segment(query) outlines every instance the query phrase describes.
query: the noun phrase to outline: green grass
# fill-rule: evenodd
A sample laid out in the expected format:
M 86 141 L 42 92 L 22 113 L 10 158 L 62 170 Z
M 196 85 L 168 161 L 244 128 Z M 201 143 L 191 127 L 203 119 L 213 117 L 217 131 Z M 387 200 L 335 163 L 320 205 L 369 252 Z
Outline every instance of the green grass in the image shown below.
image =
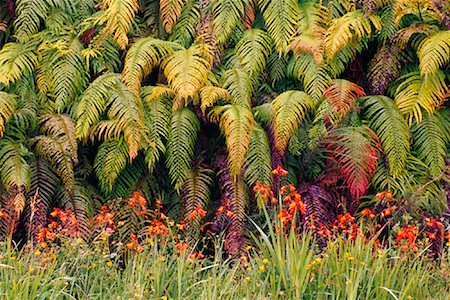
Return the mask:
M 249 249 L 249 257 L 232 260 L 224 259 L 220 237 L 215 244 L 215 254 L 204 259 L 191 261 L 187 255 L 174 254 L 171 246 L 163 246 L 157 243 L 140 254 L 132 253 L 125 258 L 125 266 L 121 265 L 119 256 L 114 256 L 103 241 L 90 246 L 69 239 L 58 249 L 54 247 L 52 252 L 40 253 L 28 246 L 18 250 L 3 242 L 0 247 L 0 299 L 167 299 L 235 299 L 450 299 L 449 255 L 445 254 L 439 262 L 433 261 L 422 253 L 400 254 L 398 249 L 388 247 L 372 251 L 372 244 L 359 239 L 351 243 L 338 239 L 334 241 L 322 252 L 317 251 L 315 244 L 307 234 L 299 238 L 292 234 L 286 238 L 275 234 L 260 234 L 255 240 L 255 246 Z

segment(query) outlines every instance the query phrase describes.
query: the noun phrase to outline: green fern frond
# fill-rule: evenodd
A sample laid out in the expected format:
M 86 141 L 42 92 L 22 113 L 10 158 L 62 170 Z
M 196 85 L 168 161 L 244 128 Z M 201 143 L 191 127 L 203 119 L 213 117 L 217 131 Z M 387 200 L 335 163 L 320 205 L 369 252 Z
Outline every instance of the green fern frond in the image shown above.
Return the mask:
M 192 42 L 194 38 L 195 34 L 196 26 L 199 21 L 200 17 L 199 4 L 197 1 L 188 1 L 187 5 L 185 5 L 176 23 L 173 27 L 172 31 L 172 35 L 170 36 L 169 41 L 177 42 L 187 48 Z
M 253 128 L 255 124 L 252 112 L 248 109 L 234 104 L 219 107 L 212 111 L 211 116 L 216 119 L 220 117 L 220 126 L 224 133 L 228 151 L 228 164 L 231 176 L 235 179 L 241 171 L 250 142 Z
M 273 119 L 273 124 L 276 148 L 282 153 L 284 153 L 290 138 L 303 120 L 307 111 L 313 106 L 313 100 L 309 95 L 301 91 L 291 90 L 281 94 L 272 101 Z
M 259 182 L 265 185 L 271 185 L 272 179 L 272 164 L 270 147 L 268 138 L 266 133 L 262 127 L 255 123 L 250 141 L 243 168 L 245 169 L 244 178 L 250 187 L 254 186 L 255 182 Z
M 410 132 L 407 123 L 396 106 L 394 101 L 385 96 L 369 96 L 361 98 L 363 107 L 366 109 L 365 116 L 369 122 L 369 126 L 378 136 L 380 138 L 382 149 L 387 156 L 387 160 L 390 174 L 395 178 L 401 176 L 402 172 L 406 165 L 406 161 L 410 150 Z
M 244 107 L 250 108 L 251 104 L 251 98 L 253 89 L 253 85 L 252 80 L 248 72 L 241 68 L 232 68 L 234 69 L 227 70 L 224 75 L 225 81 L 223 87 L 229 91 L 232 97 L 231 99 L 231 103 Z
M 212 0 L 213 26 L 215 34 L 219 43 L 223 44 L 227 42 L 229 38 L 233 31 L 242 20 L 244 15 L 245 9 L 245 3 L 249 1 L 241 0 Z
M 100 188 L 102 192 L 106 194 L 111 191 L 114 183 L 119 175 L 124 169 L 126 167 L 129 155 L 128 150 L 128 146 L 123 137 L 117 139 L 103 142 L 100 146 L 96 155 L 94 163 L 94 168 L 95 172 L 100 184 Z
M 273 112 L 271 103 L 266 103 L 261 105 L 253 107 L 252 109 L 255 120 L 264 125 L 267 125 L 272 124 L 273 120 Z
M 211 67 L 211 62 L 206 58 L 207 56 L 205 51 L 207 51 L 206 46 L 198 45 L 194 45 L 185 50 L 180 50 L 167 57 L 163 64 L 164 73 L 166 76 L 170 85 L 176 93 L 178 97 L 185 100 L 196 96 L 201 88 L 205 85 L 208 77 L 208 73 Z
M 111 119 L 118 119 L 120 123 L 124 125 L 123 130 L 124 137 L 129 146 L 130 161 L 137 156 L 142 134 L 145 130 L 144 122 L 143 107 L 141 99 L 127 89 L 123 84 L 119 84 L 114 87 L 111 97 L 111 105 L 108 111 L 107 116 Z
M 98 122 L 103 114 L 105 113 L 106 109 L 110 102 L 111 89 L 121 81 L 121 74 L 109 73 L 106 74 L 102 75 L 95 79 L 84 92 L 78 105 L 76 115 L 77 124 L 76 125 L 76 131 L 75 135 L 76 137 L 85 141 L 88 137 L 91 127 Z
M 171 180 L 177 189 L 181 188 L 185 175 L 191 168 L 195 145 L 200 128 L 200 124 L 198 119 L 194 112 L 193 112 L 187 108 L 183 108 L 173 112 L 167 146 L 166 157 L 166 162 Z
M 13 114 L 16 109 L 17 103 L 17 97 L 18 96 L 1 91 L 0 92 L 0 138 L 2 137 L 5 131 L 5 127 L 6 125 L 9 121 Z
M 250 76 L 254 78 L 258 78 L 260 74 L 266 67 L 266 63 L 268 59 L 272 52 L 272 41 L 270 36 L 264 31 L 260 29 L 250 29 L 245 31 L 243 35 L 237 44 L 235 48 L 235 54 L 239 61 L 241 66 Z
M 422 76 L 417 72 L 411 72 L 399 78 L 400 83 L 395 92 L 395 100 L 399 109 L 408 120 L 409 124 L 411 125 L 414 119 L 419 124 L 422 120 L 422 108 L 431 115 L 443 103 L 449 91 L 449 87 L 445 81 L 445 76 L 443 72 L 438 70 L 434 73 Z
M 265 23 L 272 38 L 274 40 L 276 49 L 279 54 L 286 54 L 289 50 L 288 46 L 297 31 L 300 18 L 300 13 L 298 1 L 294 0 L 279 0 L 275 1 L 269 0 L 259 0 L 258 2 L 262 12 Z
M 31 169 L 25 158 L 31 155 L 30 151 L 21 143 L 8 139 L 4 138 L 0 140 L 0 171 L 1 181 L 4 187 L 9 190 L 16 188 L 20 189 L 24 187 L 27 191 L 30 187 L 31 175 Z
M 33 72 L 37 64 L 38 60 L 36 53 L 36 46 L 31 44 L 14 43 L 12 42 L 4 45 L 0 51 L 0 81 L 3 85 L 8 86 L 13 83 L 20 79 L 25 72 Z
M 429 168 L 430 174 L 432 178 L 439 176 L 446 167 L 445 159 L 448 155 L 447 151 L 447 147 L 450 142 L 450 118 L 444 114 L 437 113 L 432 115 L 425 115 L 422 122 L 413 126 L 412 130 L 414 142 L 413 146 L 416 151 L 418 156 Z
M 426 38 L 420 43 L 419 48 L 417 53 L 420 61 L 420 65 L 421 75 L 433 74 L 438 70 L 450 62 L 450 30 L 446 30 L 444 31 L 440 31 L 433 35 Z
M 141 81 L 152 71 L 154 67 L 158 66 L 165 58 L 174 53 L 174 51 L 182 49 L 183 47 L 177 43 L 165 41 L 151 37 L 147 37 L 145 38 L 140 38 L 131 46 L 126 55 L 122 75 L 124 83 L 134 92 L 139 95 L 140 85 L 141 87 Z

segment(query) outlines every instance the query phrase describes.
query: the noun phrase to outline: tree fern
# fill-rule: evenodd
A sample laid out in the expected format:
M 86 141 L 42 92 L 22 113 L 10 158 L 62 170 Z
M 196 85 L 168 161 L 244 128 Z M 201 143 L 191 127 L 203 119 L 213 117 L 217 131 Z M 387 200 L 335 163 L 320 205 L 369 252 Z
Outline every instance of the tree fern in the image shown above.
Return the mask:
M 342 79 L 333 79 L 330 87 L 324 92 L 324 96 L 334 109 L 343 114 L 348 113 L 355 103 L 357 98 L 361 97 L 365 95 L 363 88 L 352 82 Z
M 386 154 L 390 173 L 394 178 L 399 177 L 405 167 L 407 158 L 410 148 L 410 132 L 406 122 L 392 100 L 390 98 L 383 96 L 369 96 L 361 99 L 362 103 L 366 110 L 365 115 L 369 123 L 370 128 L 376 132 L 380 139 L 382 148 Z
M 413 126 L 412 130 L 414 142 L 414 148 L 417 152 L 419 158 L 426 163 L 429 168 L 431 177 L 436 177 L 440 175 L 446 166 L 445 158 L 448 156 L 447 147 L 450 142 L 450 120 L 448 116 L 445 116 L 445 111 L 444 114 L 425 115 L 422 122 Z
M 198 118 L 192 111 L 187 108 L 183 108 L 173 112 L 167 146 L 166 159 L 166 163 L 172 183 L 174 183 L 177 189 L 181 188 L 185 176 L 191 168 L 195 144 L 197 139 L 197 135 L 200 129 L 200 124 Z
M 313 101 L 309 95 L 300 91 L 291 90 L 281 94 L 272 101 L 272 106 L 274 118 L 273 123 L 275 138 L 275 144 L 278 150 L 282 153 L 284 153 L 290 138 L 302 121 L 306 113 L 313 105 Z
M 52 2 L 45 0 L 19 0 L 16 4 L 17 17 L 14 24 L 17 29 L 15 30 L 17 36 L 20 41 L 25 41 L 29 40 L 32 35 L 38 32 L 41 26 L 41 22 L 46 19 L 50 9 L 49 2 L 52 3 Z M 57 3 L 58 1 L 54 1 Z
M 178 50 L 182 48 L 179 44 L 172 42 L 165 41 L 153 38 L 153 37 L 139 38 L 129 49 L 125 58 L 123 71 L 122 74 L 124 83 L 134 92 L 139 95 L 140 85 L 141 87 L 141 81 L 151 72 L 153 68 L 157 66 L 169 55 L 173 54 L 174 50 Z
M 255 124 L 245 158 L 243 169 L 245 170 L 244 174 L 244 178 L 247 183 L 251 188 L 257 181 L 265 185 L 271 185 L 272 179 L 272 173 L 271 175 L 272 167 L 271 154 L 269 142 L 267 135 L 263 128 L 257 124 Z
M 233 68 L 224 72 L 225 81 L 223 87 L 228 90 L 232 97 L 232 103 L 240 106 L 250 108 L 251 104 L 251 97 L 253 89 L 252 81 L 250 76 L 244 69 L 240 68 Z
M 263 14 L 263 17 L 269 32 L 275 43 L 275 47 L 278 53 L 283 53 L 284 54 L 288 52 L 288 46 L 292 38 L 298 30 L 298 23 L 300 19 L 300 13 L 298 1 L 292 0 L 281 0 L 277 1 L 269 0 L 259 0 L 258 2 Z
M 228 90 L 225 89 L 220 87 L 210 86 L 205 86 L 200 90 L 201 108 L 203 113 L 205 113 L 206 109 L 210 107 L 214 106 L 215 103 L 221 99 L 226 100 L 230 100 L 231 96 Z
M 27 71 L 32 72 L 35 68 L 38 60 L 37 56 L 35 52 L 35 45 L 18 43 L 11 42 L 4 45 L 0 51 L 0 81 L 3 85 L 8 86 L 18 80 Z
M 172 34 L 169 39 L 169 41 L 174 41 L 179 43 L 187 48 L 192 42 L 195 36 L 195 32 L 196 26 L 199 21 L 200 17 L 199 4 L 197 1 L 187 1 L 187 3 L 184 7 L 177 21 L 174 25 L 172 29 Z
M 419 123 L 422 121 L 422 110 L 424 110 L 430 114 L 434 112 L 442 103 L 445 99 L 449 90 L 448 86 L 445 82 L 445 77 L 443 72 L 438 70 L 435 73 L 422 76 L 417 72 L 412 72 L 405 75 L 400 78 L 401 82 L 398 86 L 395 92 L 395 100 L 399 109 L 405 116 L 408 120 L 410 126 L 414 120 Z
M 441 31 L 431 36 L 426 38 L 421 42 L 417 53 L 420 61 L 420 65 L 421 75 L 434 74 L 438 70 L 450 62 L 450 29 L 445 31 Z
M 160 13 L 162 21 L 162 25 L 166 32 L 170 34 L 172 33 L 172 29 L 177 20 L 181 13 L 186 1 L 184 0 L 160 0 Z
M 216 108 L 211 115 L 215 120 L 220 119 L 220 126 L 224 133 L 228 151 L 228 159 L 231 176 L 235 177 L 241 172 L 247 150 L 248 149 L 253 128 L 255 123 L 252 112 L 248 109 L 235 105 L 227 105 L 225 106 Z

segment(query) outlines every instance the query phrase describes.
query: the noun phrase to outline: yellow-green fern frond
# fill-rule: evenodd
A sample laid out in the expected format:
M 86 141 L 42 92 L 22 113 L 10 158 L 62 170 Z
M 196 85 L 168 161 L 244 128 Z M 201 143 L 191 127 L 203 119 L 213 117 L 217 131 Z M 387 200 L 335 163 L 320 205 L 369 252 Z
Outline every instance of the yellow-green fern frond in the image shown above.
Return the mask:
M 187 1 L 185 0 L 160 0 L 160 14 L 162 21 L 162 25 L 166 32 L 170 34 L 172 33 L 172 29 L 182 11 L 183 7 Z
M 36 66 L 38 59 L 36 53 L 35 54 L 36 47 L 32 45 L 28 44 L 15 43 L 11 42 L 4 45 L 0 52 L 0 81 L 3 85 L 8 86 L 13 83 L 20 79 L 25 72 L 33 72 Z
M 219 107 L 213 111 L 211 116 L 216 120 L 220 117 L 220 126 L 224 133 L 228 151 L 228 164 L 231 175 L 236 178 L 237 175 L 241 172 L 247 150 L 248 149 L 253 128 L 255 123 L 252 112 L 247 108 L 237 105 L 224 105 L 226 106 Z
M 424 39 L 419 46 L 418 55 L 420 61 L 420 65 L 421 75 L 425 75 L 434 73 L 438 70 L 450 62 L 450 30 L 445 31 L 441 31 L 431 36 Z
M 244 171 L 245 169 L 244 177 L 249 186 L 252 187 L 257 181 L 265 185 L 270 185 L 272 181 L 272 164 L 270 147 L 268 138 L 266 133 L 262 127 L 256 123 L 255 124 L 252 133 L 249 146 L 246 155 L 244 165 Z
M 410 125 L 411 125 L 414 119 L 419 124 L 422 120 L 422 109 L 431 114 L 443 103 L 449 91 L 449 87 L 445 81 L 445 74 L 439 70 L 434 73 L 422 76 L 417 72 L 412 72 L 403 76 L 398 80 L 402 83 L 397 87 L 395 94 L 395 100 L 399 109 L 407 119 Z
M 15 110 L 17 105 L 17 96 L 15 95 L 0 91 L 0 139 L 3 135 L 5 130 L 5 127 Z
M 103 0 L 102 4 L 102 8 L 104 12 L 102 16 L 95 22 L 98 24 L 106 24 L 99 36 L 104 36 L 108 34 L 112 34 L 119 45 L 124 50 L 128 44 L 128 38 L 127 36 L 131 28 L 136 13 L 139 7 L 138 0 Z
M 284 153 L 287 145 L 294 132 L 303 120 L 307 111 L 313 106 L 313 100 L 309 95 L 300 91 L 293 90 L 282 93 L 272 101 L 273 119 L 273 124 L 276 148 L 282 153 Z
M 189 47 L 193 40 L 195 35 L 196 27 L 200 19 L 199 3 L 196 1 L 187 1 L 188 3 L 184 7 L 176 23 L 173 27 L 172 31 L 172 35 L 169 37 L 169 41 L 175 41 L 181 44 L 185 47 Z
M 182 49 L 183 47 L 177 43 L 160 40 L 152 37 L 138 39 L 130 48 L 125 58 L 124 67 L 122 74 L 124 83 L 135 93 L 139 94 L 141 82 L 146 76 L 168 56 L 172 54 L 176 50 Z
M 450 118 L 444 114 L 449 113 L 445 110 L 443 114 L 436 113 L 432 115 L 425 115 L 422 122 L 419 124 L 415 124 L 412 129 L 414 142 L 414 148 L 416 149 L 418 157 L 428 166 L 431 177 L 436 177 L 440 175 L 446 166 L 445 158 L 447 157 L 447 146 L 450 142 Z
M 348 81 L 344 79 L 333 79 L 330 86 L 324 93 L 324 97 L 331 105 L 335 110 L 342 114 L 348 113 L 355 103 L 357 98 L 361 97 L 365 95 L 363 88 L 356 84 L 352 82 Z
M 10 190 L 17 188 L 24 188 L 28 190 L 30 186 L 30 182 L 31 170 L 29 165 L 26 160 L 26 157 L 31 155 L 28 149 L 21 143 L 8 139 L 0 139 L 0 175 L 3 186 Z
M 253 88 L 253 83 L 251 78 L 249 74 L 244 69 L 240 68 L 232 68 L 234 69 L 227 70 L 224 75 L 225 81 L 223 87 L 227 89 L 230 93 L 232 97 L 232 104 L 234 104 L 249 108 L 250 108 L 251 104 L 251 99 Z
M 105 112 L 107 107 L 110 102 L 110 97 L 113 87 L 121 82 L 121 78 L 120 74 L 111 73 L 107 73 L 96 78 L 85 91 L 77 107 L 76 118 L 77 122 L 76 127 L 76 137 L 85 141 L 88 138 L 91 127 L 99 121 L 101 117 Z
M 191 169 L 197 135 L 200 129 L 200 124 L 198 119 L 194 112 L 193 112 L 187 108 L 183 108 L 173 112 L 167 146 L 166 157 L 166 164 L 168 168 L 170 177 L 177 189 L 181 188 L 181 185 L 187 172 Z
M 217 38 L 218 42 L 223 44 L 226 43 L 231 34 L 236 27 L 242 20 L 244 15 L 245 9 L 245 0 L 213 0 L 212 3 L 213 20 L 213 24 L 214 32 Z
M 192 45 L 189 49 L 177 51 L 167 58 L 163 64 L 164 71 L 169 83 L 179 98 L 186 100 L 197 95 L 199 91 L 206 83 L 211 66 L 211 62 L 207 59 L 205 46 L 199 45 Z
M 220 87 L 212 86 L 205 86 L 200 90 L 201 108 L 202 112 L 205 114 L 206 109 L 213 106 L 217 101 L 221 99 L 225 100 L 229 100 L 231 97 L 230 93 L 225 89 Z
M 264 31 L 260 29 L 250 29 L 245 31 L 242 37 L 237 44 L 235 50 L 235 54 L 239 61 L 242 68 L 254 78 L 258 78 L 261 72 L 265 69 L 267 60 L 272 52 L 272 41 L 270 36 Z
M 298 30 L 298 26 L 300 18 L 300 13 L 298 1 L 294 0 L 259 0 L 259 6 L 262 11 L 264 20 L 268 29 L 268 31 L 274 40 L 276 49 L 280 54 L 284 54 L 289 51 L 288 46 Z
M 406 166 L 406 162 L 410 148 L 410 132 L 407 124 L 405 120 L 392 99 L 385 96 L 369 96 L 361 98 L 362 105 L 365 109 L 365 116 L 368 121 L 369 119 L 369 126 L 378 136 L 380 138 L 382 150 L 386 155 L 389 168 L 389 173 L 395 178 L 400 176 Z
M 340 50 L 353 41 L 359 41 L 364 38 L 368 38 L 373 33 L 372 26 L 378 31 L 382 28 L 381 20 L 379 16 L 372 15 L 366 16 L 359 10 L 355 10 L 345 14 L 345 15 L 339 18 L 332 20 L 331 25 L 328 29 L 326 34 L 325 43 L 326 48 L 325 49 L 326 55 L 328 59 L 332 59 Z
M 117 139 L 108 141 L 102 143 L 99 148 L 94 162 L 94 167 L 96 175 L 99 180 L 100 184 L 100 189 L 107 193 L 112 190 L 113 185 L 119 175 L 126 167 L 129 155 L 127 142 L 122 138 Z
M 170 98 L 171 99 L 175 97 L 176 96 L 175 91 L 171 88 L 161 85 L 157 85 L 159 86 L 146 86 L 142 88 L 141 94 L 145 94 L 145 100 L 148 102 L 166 97 Z

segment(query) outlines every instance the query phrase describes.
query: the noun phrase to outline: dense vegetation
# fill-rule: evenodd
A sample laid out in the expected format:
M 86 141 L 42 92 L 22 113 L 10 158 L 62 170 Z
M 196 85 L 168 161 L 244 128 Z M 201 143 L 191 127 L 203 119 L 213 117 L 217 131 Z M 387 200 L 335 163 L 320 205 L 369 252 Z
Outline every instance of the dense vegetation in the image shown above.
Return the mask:
M 403 221 L 437 218 L 448 212 L 450 168 L 449 163 L 450 122 L 448 106 L 450 71 L 450 5 L 446 0 L 188 0 L 73 0 L 9 0 L 1 2 L 0 45 L 0 237 L 37 240 L 54 207 L 73 211 L 82 239 L 92 239 L 93 227 L 88 221 L 102 205 L 113 199 L 129 198 L 136 190 L 155 206 L 161 200 L 167 215 L 179 222 L 186 221 L 187 241 L 193 246 L 203 232 L 224 232 L 225 249 L 230 256 L 239 256 L 246 251 L 250 219 L 261 225 L 261 206 L 253 192 L 255 185 L 272 186 L 275 192 L 284 183 L 295 186 L 305 206 L 294 223 L 303 224 L 312 217 L 325 226 L 333 222 L 338 214 L 359 212 L 362 208 L 380 204 L 375 194 L 385 190 L 398 201 L 396 206 Z M 143 227 L 134 215 L 124 210 L 116 212 L 126 224 L 125 239 L 129 239 Z M 280 179 L 272 170 L 282 165 L 289 173 Z

